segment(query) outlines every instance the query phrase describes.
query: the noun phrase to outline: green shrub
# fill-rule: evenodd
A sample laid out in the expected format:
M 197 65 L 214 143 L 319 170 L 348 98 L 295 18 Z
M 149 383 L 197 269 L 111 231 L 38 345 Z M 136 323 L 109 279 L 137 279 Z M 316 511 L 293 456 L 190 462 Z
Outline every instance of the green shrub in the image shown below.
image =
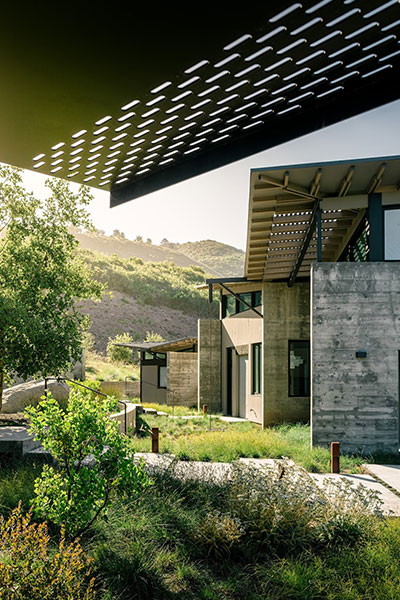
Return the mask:
M 50 546 L 50 538 L 45 522 L 39 525 L 31 522 L 31 515 L 30 511 L 23 517 L 20 504 L 11 514 L 7 520 L 0 516 L 0 600 L 91 600 L 95 597 L 94 586 L 94 579 L 91 575 L 93 567 L 93 560 L 88 558 L 77 541 L 67 544 L 63 531 L 56 552 Z
M 147 331 L 146 333 L 145 342 L 163 342 L 164 340 L 164 338 L 159 334 L 153 331 Z
M 132 353 L 132 349 L 126 347 L 120 346 L 116 346 L 115 343 L 129 343 L 133 342 L 133 339 L 129 333 L 117 334 L 114 338 L 109 337 L 106 352 L 108 357 L 112 362 L 119 363 L 127 364 L 131 363 L 133 358 Z
M 51 397 L 39 403 L 37 408 L 29 407 L 26 411 L 31 421 L 30 432 L 35 435 L 58 462 L 58 468 L 45 464 L 41 476 L 35 480 L 35 497 L 33 503 L 35 513 L 58 525 L 64 524 L 68 533 L 73 536 L 78 536 L 88 529 L 97 517 L 106 511 L 112 492 L 117 491 L 121 494 L 128 493 L 133 494 L 149 483 L 142 467 L 134 465 L 129 443 L 127 437 L 119 433 L 117 423 L 110 420 L 108 415 L 116 410 L 117 402 L 113 399 L 100 397 L 90 392 L 73 390 L 70 394 L 67 408 L 65 412 L 61 410 L 57 402 Z
M 379 495 L 375 492 L 362 487 L 356 487 L 349 481 L 327 479 L 321 488 L 305 470 L 287 461 L 279 461 L 277 465 L 262 467 L 234 464 L 231 481 L 227 485 L 227 505 L 230 513 L 241 521 L 246 531 L 247 537 L 253 549 L 259 546 L 278 554 L 307 549 L 317 544 L 325 546 L 353 544 L 373 534 L 383 517 Z
M 214 511 L 207 514 L 204 519 L 200 521 L 194 533 L 194 541 L 201 547 L 206 549 L 207 554 L 217 558 L 226 556 L 229 557 L 233 546 L 239 542 L 244 532 L 244 530 L 239 519 L 235 518 L 228 514 L 224 514 L 219 511 Z

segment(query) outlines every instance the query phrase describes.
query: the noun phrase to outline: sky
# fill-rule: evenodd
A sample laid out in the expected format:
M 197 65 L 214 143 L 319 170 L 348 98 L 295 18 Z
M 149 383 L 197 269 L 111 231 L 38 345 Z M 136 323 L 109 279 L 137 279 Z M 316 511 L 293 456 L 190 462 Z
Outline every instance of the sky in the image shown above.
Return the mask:
M 396 155 L 400 155 L 399 133 L 400 129 L 400 100 L 360 115 L 231 164 L 111 209 L 109 208 L 109 192 L 92 189 L 94 199 L 89 207 L 95 227 L 109 234 L 116 229 L 124 232 L 127 238 L 132 239 L 139 235 L 157 244 L 164 238 L 171 242 L 183 242 L 213 239 L 243 249 L 246 245 L 249 184 L 250 169 L 258 167 L 268 167 L 304 163 Z M 25 170 L 24 177 L 25 186 L 39 196 L 44 193 L 45 176 Z

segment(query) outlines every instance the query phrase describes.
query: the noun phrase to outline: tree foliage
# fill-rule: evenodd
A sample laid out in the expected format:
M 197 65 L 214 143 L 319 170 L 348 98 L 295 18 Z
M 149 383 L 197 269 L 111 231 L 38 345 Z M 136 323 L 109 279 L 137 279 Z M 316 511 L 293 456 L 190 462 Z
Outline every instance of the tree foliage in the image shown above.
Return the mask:
M 0 230 L 2 234 L 0 241 L 0 407 L 3 373 L 12 372 L 25 379 L 30 376 L 45 375 L 57 375 L 68 370 L 72 362 L 80 358 L 83 332 L 87 329 L 88 319 L 75 307 L 75 300 L 92 298 L 99 299 L 104 291 L 104 285 L 93 279 L 91 268 L 76 252 L 78 243 L 70 231 L 70 227 L 90 229 L 91 225 L 87 207 L 92 198 L 87 187 L 82 186 L 75 195 L 64 181 L 53 179 L 45 182 L 49 192 L 47 198 L 39 199 L 26 191 L 22 184 L 21 171 L 10 167 L 0 167 Z
M 132 336 L 128 333 L 117 334 L 114 338 L 109 337 L 106 351 L 108 357 L 112 362 L 116 363 L 120 363 L 127 364 L 132 363 L 133 356 L 132 355 L 132 350 L 129 348 L 121 346 L 116 346 L 115 343 L 128 343 L 133 342 Z
M 133 494 L 147 485 L 148 480 L 141 465 L 135 465 L 129 443 L 129 438 L 119 433 L 117 423 L 109 418 L 109 414 L 117 409 L 117 401 L 109 397 L 105 398 L 88 391 L 73 390 L 70 394 L 66 411 L 62 410 L 57 401 L 50 396 L 42 401 L 37 407 L 29 407 L 26 411 L 30 419 L 30 430 L 58 462 L 58 467 L 46 465 L 35 483 L 34 511 L 38 515 L 60 526 L 64 524 L 68 533 L 76 538 L 86 531 L 99 515 L 106 512 L 112 492 Z M 86 459 L 90 456 L 90 464 Z

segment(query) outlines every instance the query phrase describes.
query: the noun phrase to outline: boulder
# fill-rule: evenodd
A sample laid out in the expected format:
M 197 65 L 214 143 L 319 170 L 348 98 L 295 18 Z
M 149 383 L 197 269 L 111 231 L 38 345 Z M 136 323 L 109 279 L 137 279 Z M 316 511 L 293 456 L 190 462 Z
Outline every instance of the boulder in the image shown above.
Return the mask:
M 21 412 L 28 406 L 37 405 L 44 393 L 44 380 L 38 381 L 30 381 L 19 384 L 3 390 L 3 400 L 1 412 L 6 414 Z M 65 383 L 52 380 L 48 382 L 48 389 L 52 396 L 60 402 L 66 404 L 69 394 L 70 389 Z

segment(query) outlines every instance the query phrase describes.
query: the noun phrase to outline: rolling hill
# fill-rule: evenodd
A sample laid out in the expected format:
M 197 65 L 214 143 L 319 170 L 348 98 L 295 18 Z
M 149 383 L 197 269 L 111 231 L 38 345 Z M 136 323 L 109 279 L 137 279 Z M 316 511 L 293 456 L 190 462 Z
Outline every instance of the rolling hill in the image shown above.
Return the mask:
M 181 244 L 169 242 L 165 240 L 159 245 L 137 240 L 133 241 L 127 239 L 121 235 L 108 236 L 99 231 L 92 233 L 75 231 L 74 234 L 80 243 L 81 248 L 98 252 L 108 255 L 115 254 L 122 258 L 139 258 L 146 262 L 173 262 L 176 266 L 187 267 L 193 266 L 202 267 L 211 276 L 220 277 L 241 276 L 243 272 L 245 255 L 243 251 L 228 245 L 211 240 L 206 240 Z
M 74 231 L 84 258 L 92 267 L 96 279 L 107 284 L 112 296 L 106 295 L 100 303 L 88 301 L 81 303 L 82 310 L 91 317 L 92 325 L 90 331 L 94 336 L 96 352 L 105 353 L 108 338 L 120 333 L 129 332 L 134 340 L 143 340 L 148 330 L 160 333 L 165 340 L 196 335 L 198 319 L 210 316 L 207 290 L 199 290 L 196 286 L 204 282 L 207 277 L 243 275 L 244 253 L 236 248 L 210 240 L 173 245 L 166 240 L 159 246 L 148 242 L 127 240 L 120 234 L 107 236 L 100 232 L 91 233 Z M 216 315 L 215 304 L 213 310 Z

